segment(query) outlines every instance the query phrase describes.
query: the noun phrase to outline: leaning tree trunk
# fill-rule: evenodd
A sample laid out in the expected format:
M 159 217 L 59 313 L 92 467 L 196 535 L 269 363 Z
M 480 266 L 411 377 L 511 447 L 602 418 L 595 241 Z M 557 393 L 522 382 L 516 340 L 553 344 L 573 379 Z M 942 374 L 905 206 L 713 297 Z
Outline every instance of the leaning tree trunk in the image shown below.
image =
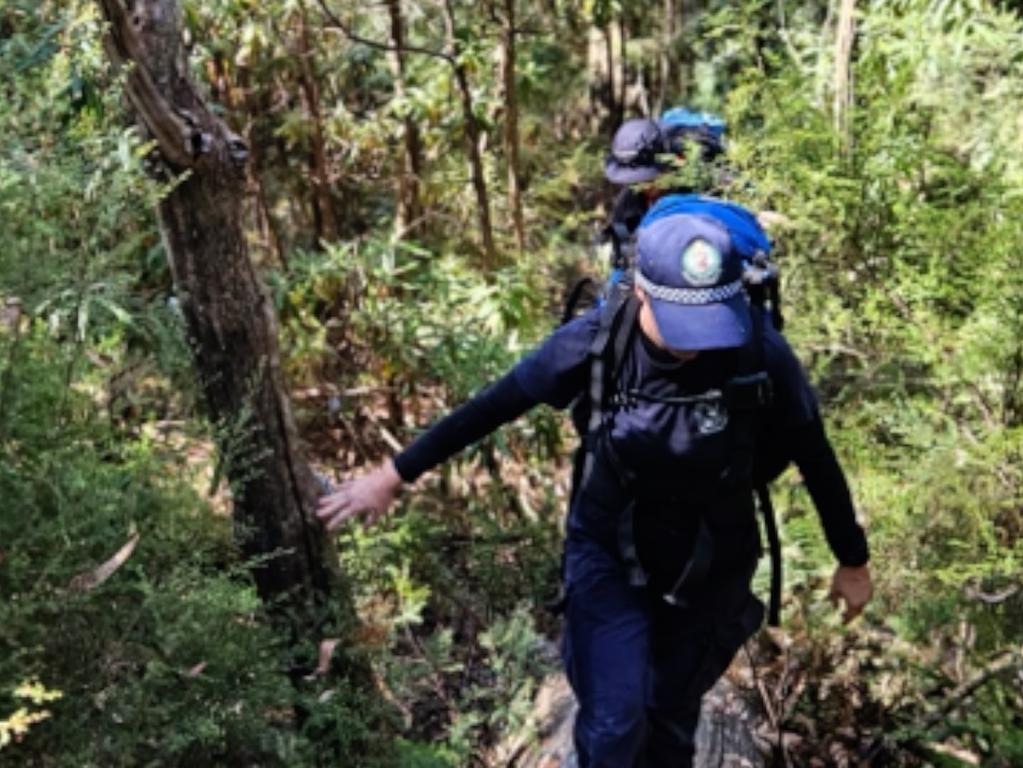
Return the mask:
M 126 66 L 126 94 L 145 133 L 154 139 L 168 173 L 178 178 L 172 190 L 159 204 L 158 218 L 201 387 L 233 495 L 236 531 L 245 556 L 256 559 L 251 571 L 259 594 L 277 618 L 285 618 L 296 639 L 312 640 L 326 610 L 343 623 L 354 620 L 350 600 L 342 587 L 330 544 L 312 513 L 318 492 L 316 479 L 302 456 L 280 365 L 274 310 L 250 262 L 242 223 L 246 145 L 210 111 L 189 77 L 182 45 L 181 15 L 177 0 L 98 0 L 110 27 L 105 46 L 115 66 Z M 345 670 L 365 682 L 367 671 L 354 665 Z

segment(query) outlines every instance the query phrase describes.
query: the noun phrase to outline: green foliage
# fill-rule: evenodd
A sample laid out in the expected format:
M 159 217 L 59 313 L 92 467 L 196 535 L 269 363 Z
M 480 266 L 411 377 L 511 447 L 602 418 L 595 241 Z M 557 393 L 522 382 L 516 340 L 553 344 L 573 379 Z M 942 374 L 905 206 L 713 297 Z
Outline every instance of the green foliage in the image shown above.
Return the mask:
M 535 611 L 556 581 L 557 544 L 548 525 L 523 526 L 520 520 L 499 531 L 486 521 L 483 510 L 461 510 L 464 500 L 454 497 L 441 507 L 419 505 L 372 530 L 356 528 L 342 539 L 343 564 L 355 584 L 366 633 L 376 648 L 379 668 L 387 690 L 405 709 L 407 735 L 419 743 L 402 748 L 403 760 L 412 765 L 462 765 L 497 736 L 520 729 L 528 716 L 537 682 L 553 666 L 548 644 L 538 632 L 536 617 L 518 600 L 527 595 Z
M 43 704 L 59 700 L 63 695 L 61 691 L 49 691 L 39 683 L 26 682 L 21 684 L 10 693 L 13 698 L 19 700 L 28 700 L 32 709 L 27 706 L 22 706 L 11 714 L 0 721 L 0 751 L 14 742 L 20 742 L 27 734 L 30 728 L 50 717 L 49 710 L 40 708 Z
M 875 615 L 916 643 L 937 648 L 957 645 L 961 626 L 972 628 L 968 654 L 979 667 L 996 651 L 1014 644 L 1023 614 L 1017 598 L 993 606 L 975 598 L 1018 583 L 1021 550 L 1018 416 L 1020 347 L 1019 262 L 1021 178 L 1017 162 L 1021 148 L 1016 103 L 1023 78 L 1019 65 L 1020 20 L 983 2 L 870 4 L 860 19 L 850 151 L 846 151 L 832 127 L 830 41 L 807 26 L 787 29 L 787 47 L 749 65 L 728 100 L 728 115 L 736 129 L 731 158 L 755 184 L 737 192 L 755 206 L 782 212 L 788 220 L 779 238 L 793 345 L 808 357 L 870 534 L 880 593 Z M 994 679 L 980 697 L 988 703 L 958 726 L 959 736 L 981 752 L 1004 759 L 1017 753 L 1011 726 L 1021 703 L 1018 688 Z M 787 542 L 795 554 L 797 583 L 822 584 L 828 554 L 812 524 L 808 501 L 800 495 L 784 497 Z M 927 673 L 941 679 L 950 672 L 936 662 Z
M 302 398 L 297 410 L 320 462 L 346 470 L 384 454 L 386 434 L 406 443 L 425 425 L 500 374 L 551 329 L 568 275 L 600 269 L 588 252 L 608 194 L 601 181 L 607 85 L 624 85 L 637 105 L 656 97 L 663 44 L 679 59 L 664 100 L 725 112 L 729 120 L 729 197 L 784 214 L 775 232 L 784 278 L 790 337 L 817 382 L 830 430 L 870 533 L 879 594 L 865 622 L 886 638 L 883 654 L 837 632 L 837 618 L 823 601 L 832 560 L 811 503 L 793 474 L 777 484 L 791 594 L 787 613 L 815 675 L 797 708 L 838 728 L 855 716 L 924 752 L 948 738 L 997 765 L 1021 763 L 1020 687 L 1010 672 L 999 674 L 932 728 L 925 693 L 945 694 L 1017 643 L 1023 629 L 1021 479 L 1023 431 L 1023 141 L 1017 109 L 1023 94 L 1023 29 L 1018 15 L 984 0 L 858 3 L 850 134 L 838 136 L 833 120 L 834 4 L 799 0 L 691 3 L 672 40 L 651 6 L 628 2 L 517 3 L 519 130 L 528 248 L 513 250 L 502 131 L 508 118 L 497 66 L 503 8 L 454 2 L 459 59 L 468 74 L 500 252 L 498 269 L 480 269 L 474 193 L 466 169 L 463 115 L 450 61 L 430 54 L 449 44 L 439 15 L 404 3 L 408 51 L 401 92 L 386 50 L 346 38 L 336 19 L 370 41 L 388 42 L 391 22 L 380 6 L 328 0 L 329 15 L 313 2 L 184 2 L 193 70 L 216 107 L 252 148 L 250 244 L 280 310 L 285 369 Z M 294 647 L 266 619 L 234 546 L 222 496 L 209 497 L 210 460 L 152 207 L 166 190 L 143 173 L 152 148 L 129 123 L 99 42 L 100 23 L 93 3 L 0 3 L 0 118 L 0 470 L 0 730 L 1 764 L 328 764 L 368 738 L 366 708 L 340 684 L 288 678 L 289 659 L 312 652 L 312 637 Z M 505 733 L 521 728 L 536 682 L 552 663 L 544 640 L 554 623 L 537 609 L 555 587 L 569 426 L 542 409 L 466 452 L 420 486 L 383 527 L 343 533 L 341 562 L 353 581 L 364 623 L 360 637 L 400 720 L 397 764 L 410 768 L 470 765 Z M 412 241 L 396 242 L 392 230 L 405 117 L 419 130 L 421 220 Z M 607 77 L 604 42 L 620 23 L 627 28 L 626 84 Z M 102 584 L 83 590 L 86 579 L 136 535 L 139 545 Z M 61 690 L 64 698 L 26 707 L 14 694 L 26 680 Z M 223 460 L 245 462 L 244 417 L 215 427 L 237 438 Z M 672 179 L 703 186 L 721 170 L 686 162 Z M 336 232 L 327 226 L 317 165 L 322 159 Z

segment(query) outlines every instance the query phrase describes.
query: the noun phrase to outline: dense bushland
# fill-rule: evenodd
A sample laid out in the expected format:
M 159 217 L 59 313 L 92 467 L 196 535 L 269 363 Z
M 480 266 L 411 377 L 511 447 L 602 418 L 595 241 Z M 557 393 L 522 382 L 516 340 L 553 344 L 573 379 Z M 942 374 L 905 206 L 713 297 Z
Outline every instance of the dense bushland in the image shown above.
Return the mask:
M 192 64 L 227 120 L 246 136 L 252 155 L 247 189 L 252 249 L 277 305 L 296 410 L 315 462 L 333 480 L 377 460 L 506 368 L 555 324 L 563 291 L 574 275 L 603 269 L 595 238 L 608 198 L 600 163 L 614 120 L 659 104 L 687 103 L 724 113 L 729 123 L 730 197 L 767 211 L 780 252 L 789 335 L 811 372 L 871 539 L 878 594 L 865 619 L 844 630 L 825 600 L 831 561 L 808 499 L 793 473 L 776 484 L 788 567 L 786 630 L 754 649 L 795 765 L 867 755 L 894 764 L 1013 765 L 1023 761 L 1021 681 L 1023 466 L 1023 136 L 1023 24 L 1017 14 L 980 0 L 860 2 L 849 84 L 835 83 L 835 2 L 687 3 L 670 19 L 640 3 L 516 3 L 515 115 L 502 89 L 500 60 L 507 5 L 456 3 L 449 31 L 434 4 L 391 3 L 368 11 L 354 2 L 185 3 Z M 267 617 L 232 540 L 229 493 L 199 403 L 152 206 L 167 189 L 146 173 L 153 149 L 133 128 L 101 47 L 99 14 L 90 3 L 0 2 L 0 128 L 0 625 L 0 765 L 482 765 L 499 739 L 523 727 L 538 679 L 557 665 L 550 649 L 558 622 L 542 607 L 556 592 L 559 534 L 572 433 L 563 416 L 539 410 L 420 481 L 397 515 L 376 529 L 343 531 L 339 549 L 363 618 L 357 644 L 371 657 L 399 748 L 354 757 L 344 745 L 373 743 L 363 701 L 323 677 L 289 681 L 288 659 L 331 638 L 288 638 Z M 525 248 L 517 247 L 505 126 L 517 121 Z M 495 245 L 488 254 L 464 136 L 474 124 Z M 395 7 L 408 49 L 399 68 L 382 46 L 391 45 Z M 398 183 L 411 150 L 418 153 L 414 206 Z M 458 64 L 469 82 L 471 111 L 461 110 Z M 836 121 L 836 95 L 848 114 Z

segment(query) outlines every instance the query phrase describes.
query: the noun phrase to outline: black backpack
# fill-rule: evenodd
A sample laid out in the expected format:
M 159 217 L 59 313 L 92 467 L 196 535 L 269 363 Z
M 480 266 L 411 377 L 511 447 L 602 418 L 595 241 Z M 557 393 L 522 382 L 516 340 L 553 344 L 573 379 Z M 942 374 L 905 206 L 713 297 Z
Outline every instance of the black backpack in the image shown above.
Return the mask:
M 594 437 L 599 433 L 606 413 L 615 406 L 612 402 L 628 347 L 636 332 L 639 303 L 633 294 L 631 262 L 613 265 L 611 276 L 601 291 L 595 278 L 584 278 L 576 283 L 566 300 L 562 321 L 567 322 L 575 316 L 583 299 L 589 295 L 600 307 L 599 327 L 590 348 L 590 381 L 588 389 L 572 406 L 572 419 L 581 440 L 574 458 L 571 494 L 572 500 L 589 478 L 594 464 Z M 746 292 L 753 310 L 753 342 L 737 376 L 727 383 L 725 398 L 730 408 L 752 421 L 745 429 L 752 441 L 756 439 L 758 414 L 771 403 L 770 381 L 765 371 L 762 340 L 766 312 L 770 311 L 773 324 L 780 329 L 781 323 L 777 267 L 762 254 L 752 260 L 743 276 Z M 756 482 L 754 490 L 764 523 L 772 566 L 769 618 L 771 626 L 779 626 L 782 579 L 781 547 L 776 520 L 766 482 Z M 710 565 L 712 549 L 709 533 L 701 517 L 692 554 L 674 585 L 663 597 L 671 603 L 685 602 L 685 593 L 702 581 Z M 634 585 L 642 585 L 645 580 L 631 535 L 631 511 L 627 510 L 621 528 L 620 550 Z

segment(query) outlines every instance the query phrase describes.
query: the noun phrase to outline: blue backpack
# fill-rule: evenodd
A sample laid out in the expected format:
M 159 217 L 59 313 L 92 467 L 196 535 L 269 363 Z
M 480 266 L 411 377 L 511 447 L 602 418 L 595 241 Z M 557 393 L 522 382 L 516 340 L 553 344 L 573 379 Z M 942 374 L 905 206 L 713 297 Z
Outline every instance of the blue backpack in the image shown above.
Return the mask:
M 726 128 L 726 122 L 718 116 L 710 113 L 693 111 L 685 107 L 677 107 L 665 111 L 658 121 L 667 146 L 665 150 L 674 154 L 682 155 L 687 141 L 694 141 L 701 146 L 703 160 L 711 160 L 725 153 L 724 133 Z

